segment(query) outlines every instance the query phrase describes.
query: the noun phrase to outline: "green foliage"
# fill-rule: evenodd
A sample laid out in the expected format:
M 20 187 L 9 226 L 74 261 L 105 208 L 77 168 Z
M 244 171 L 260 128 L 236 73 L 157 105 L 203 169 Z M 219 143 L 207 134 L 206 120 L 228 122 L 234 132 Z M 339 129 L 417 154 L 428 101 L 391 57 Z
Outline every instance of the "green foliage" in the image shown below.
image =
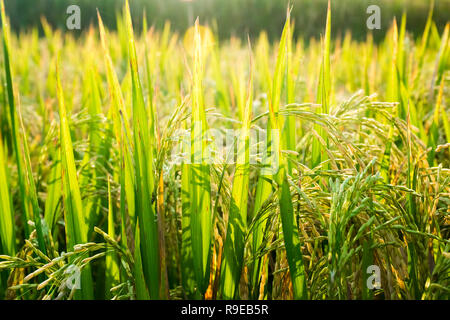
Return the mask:
M 209 26 L 200 18 L 182 35 L 177 26 L 167 22 L 162 30 L 144 24 L 140 35 L 133 31 L 140 18 L 133 11 L 135 0 L 114 15 L 117 32 L 105 27 L 100 14 L 107 16 L 100 5 L 97 27 L 86 28 L 79 34 L 62 34 L 43 19 L 44 36 L 40 39 L 37 27 L 28 32 L 10 33 L 7 16 L 2 10 L 3 82 L 0 91 L 0 297 L 12 299 L 448 299 L 450 261 L 448 220 L 450 197 L 448 91 L 449 75 L 449 25 L 442 30 L 435 24 L 438 4 L 431 4 L 419 39 L 415 39 L 408 26 L 413 17 L 410 11 L 384 29 L 360 42 L 350 31 L 339 39 L 337 4 L 321 10 L 322 40 L 299 37 L 295 32 L 297 4 L 287 10 L 283 28 L 276 26 L 277 41 L 272 41 L 274 29 L 250 39 L 248 47 L 242 44 L 242 34 L 219 41 L 223 24 Z M 373 276 L 367 272 L 372 266 L 379 266 L 381 287 L 373 289 L 367 284 Z M 80 287 L 70 286 L 74 273 L 80 275 Z M 225 148 L 221 136 L 230 133 Z

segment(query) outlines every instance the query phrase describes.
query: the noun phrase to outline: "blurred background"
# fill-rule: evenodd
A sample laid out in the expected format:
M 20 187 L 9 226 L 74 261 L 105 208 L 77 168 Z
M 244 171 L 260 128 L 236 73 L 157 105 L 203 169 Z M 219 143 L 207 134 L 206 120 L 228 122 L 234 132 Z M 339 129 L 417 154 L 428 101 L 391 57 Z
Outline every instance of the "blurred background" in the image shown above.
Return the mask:
M 166 20 L 170 21 L 173 29 L 183 32 L 192 24 L 195 17 L 199 16 L 201 23 L 211 25 L 217 30 L 221 38 L 227 38 L 232 35 L 243 37 L 248 33 L 252 35 L 257 34 L 262 30 L 266 30 L 271 39 L 278 39 L 284 22 L 286 8 L 289 0 L 129 0 L 136 28 L 141 27 L 144 11 L 148 20 L 148 24 L 161 28 Z M 428 8 L 431 0 L 332 0 L 333 17 L 332 22 L 333 37 L 342 34 L 347 30 L 352 31 L 354 39 L 364 39 L 367 32 L 366 21 L 369 16 L 366 12 L 368 5 L 377 4 L 381 9 L 381 30 L 373 30 L 374 39 L 380 40 L 395 15 L 399 20 L 403 12 L 407 13 L 407 29 L 417 37 L 421 34 L 425 24 Z M 52 26 L 66 31 L 66 10 L 69 5 L 75 4 L 80 7 L 82 28 L 80 32 L 89 25 L 96 22 L 96 9 L 98 8 L 105 22 L 109 28 L 115 28 L 116 14 L 122 7 L 124 0 L 6 0 L 6 10 L 11 19 L 12 27 L 16 30 L 29 28 L 35 26 L 40 26 L 41 16 L 45 17 Z M 295 34 L 307 38 L 320 36 L 325 22 L 327 0 L 291 0 L 293 7 L 292 15 L 295 22 Z M 440 32 L 450 18 L 450 0 L 435 0 L 434 20 Z

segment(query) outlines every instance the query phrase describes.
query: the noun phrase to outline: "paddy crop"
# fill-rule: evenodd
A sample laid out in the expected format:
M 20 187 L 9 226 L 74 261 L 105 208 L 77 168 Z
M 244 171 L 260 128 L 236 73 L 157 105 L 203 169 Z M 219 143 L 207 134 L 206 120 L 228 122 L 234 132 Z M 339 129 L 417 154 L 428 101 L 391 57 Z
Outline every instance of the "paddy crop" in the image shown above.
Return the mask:
M 235 37 L 219 43 L 217 31 L 198 20 L 184 35 L 172 31 L 168 22 L 162 31 L 148 26 L 144 18 L 143 30 L 135 30 L 127 1 L 117 17 L 117 31 L 108 30 L 102 23 L 102 12 L 98 12 L 98 23 L 77 36 L 51 28 L 43 17 L 44 37 L 40 37 L 37 28 L 17 34 L 10 31 L 2 0 L 2 44 L 0 106 L 0 298 L 11 299 L 448 299 L 450 295 L 449 165 L 450 129 L 448 114 L 450 52 L 449 23 L 441 32 L 433 22 L 433 3 L 421 38 L 412 37 L 406 28 L 407 15 L 393 21 L 382 42 L 375 42 L 370 34 L 365 41 L 354 41 L 351 34 L 332 36 L 333 11 L 328 7 L 321 39 L 294 38 L 295 24 L 288 9 L 279 40 L 271 44 L 263 31 L 257 38 Z

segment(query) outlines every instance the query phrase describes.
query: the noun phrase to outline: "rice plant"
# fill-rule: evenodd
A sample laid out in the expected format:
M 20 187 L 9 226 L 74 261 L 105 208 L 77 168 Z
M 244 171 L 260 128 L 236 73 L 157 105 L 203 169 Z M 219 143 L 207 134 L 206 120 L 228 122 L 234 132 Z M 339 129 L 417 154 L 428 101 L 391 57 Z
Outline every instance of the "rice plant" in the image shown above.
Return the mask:
M 8 299 L 346 299 L 450 299 L 450 209 L 450 129 L 448 112 L 450 53 L 449 24 L 440 32 L 433 20 L 434 6 L 431 2 L 423 35 L 417 39 L 408 32 L 406 15 L 392 23 L 379 42 L 370 33 L 365 41 L 356 41 L 349 31 L 342 37 L 332 33 L 333 7 L 328 5 L 320 39 L 297 38 L 289 6 L 279 40 L 270 42 L 265 32 L 254 38 L 244 35 L 219 41 L 218 30 L 198 19 L 185 34 L 178 34 L 167 21 L 162 31 L 144 24 L 138 33 L 127 0 L 116 17 L 117 31 L 107 29 L 98 10 L 98 24 L 76 36 L 53 28 L 42 18 L 43 37 L 36 28 L 18 33 L 12 32 L 1 0 L 2 47 L 0 99 L 0 299 Z

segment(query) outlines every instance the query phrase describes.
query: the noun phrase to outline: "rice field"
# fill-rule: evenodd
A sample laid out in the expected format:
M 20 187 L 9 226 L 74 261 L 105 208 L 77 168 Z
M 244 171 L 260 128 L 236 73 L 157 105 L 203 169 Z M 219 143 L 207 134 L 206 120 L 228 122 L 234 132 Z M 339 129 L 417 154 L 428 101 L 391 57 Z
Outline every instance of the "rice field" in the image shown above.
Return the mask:
M 392 21 L 381 42 L 376 42 L 370 34 L 365 41 L 353 41 L 351 32 L 335 38 L 331 26 L 333 14 L 329 6 L 320 39 L 294 38 L 289 8 L 277 42 L 269 41 L 266 32 L 253 39 L 244 35 L 219 41 L 216 29 L 197 20 L 184 35 L 171 30 L 169 22 L 159 31 L 144 22 L 141 30 L 134 29 L 127 0 L 117 16 L 117 31 L 106 29 L 98 12 L 98 24 L 78 35 L 52 28 L 42 17 L 43 37 L 36 28 L 18 34 L 11 32 L 2 0 L 2 43 L 0 105 L 0 298 L 25 300 L 106 299 L 122 300 L 169 299 L 356 299 L 450 299 L 450 128 L 448 102 L 450 95 L 450 59 L 449 24 L 440 31 L 433 21 L 433 3 L 422 36 L 416 39 L 406 31 L 407 16 Z

